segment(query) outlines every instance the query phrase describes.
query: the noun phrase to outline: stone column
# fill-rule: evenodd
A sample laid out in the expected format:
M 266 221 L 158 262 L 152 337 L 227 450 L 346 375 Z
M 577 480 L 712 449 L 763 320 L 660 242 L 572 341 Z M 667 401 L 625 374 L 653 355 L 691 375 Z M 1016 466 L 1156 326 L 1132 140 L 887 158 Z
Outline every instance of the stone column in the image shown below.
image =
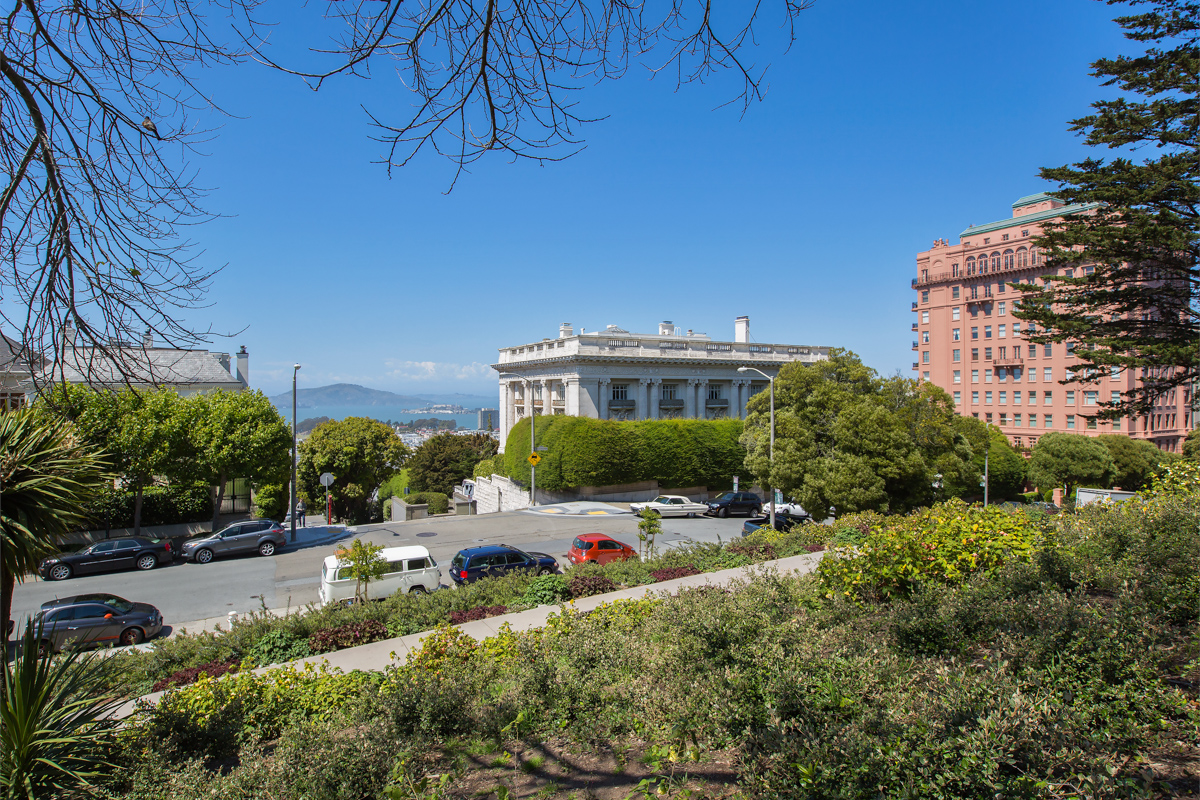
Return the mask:
M 688 378 L 684 390 L 684 418 L 695 418 L 695 390 L 696 380 L 692 378 Z
M 609 401 L 611 398 L 611 389 L 610 387 L 611 379 L 606 377 L 599 380 L 599 419 L 609 419 Z
M 633 418 L 640 420 L 648 418 L 648 407 L 647 398 L 650 382 L 650 378 L 640 378 L 638 380 L 635 398 L 635 406 Z
M 537 407 L 534 403 L 540 396 L 541 404 L 541 414 L 547 414 L 549 407 L 548 384 L 546 380 L 542 379 L 537 379 L 532 382 L 532 392 L 531 407 L 534 414 L 537 415 Z
M 661 390 L 662 378 L 655 377 L 651 379 L 648 390 L 650 395 L 649 410 L 649 419 L 657 419 L 660 417 L 659 406 L 659 401 L 661 397 Z
M 523 382 L 524 402 L 524 413 L 527 418 L 533 417 L 533 381 L 528 382 Z
M 702 419 L 707 419 L 708 379 L 702 378 L 697 380 L 697 418 Z
M 570 378 L 565 381 L 565 393 L 564 414 L 576 416 L 580 415 L 580 386 L 578 378 Z

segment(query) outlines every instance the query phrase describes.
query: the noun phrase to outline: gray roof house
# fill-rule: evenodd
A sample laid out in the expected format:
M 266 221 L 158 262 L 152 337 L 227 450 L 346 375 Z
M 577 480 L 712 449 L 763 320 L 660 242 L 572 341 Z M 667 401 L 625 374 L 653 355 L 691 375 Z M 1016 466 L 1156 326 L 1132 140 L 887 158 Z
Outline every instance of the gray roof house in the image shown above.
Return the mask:
M 24 404 L 26 388 L 35 369 L 41 370 L 45 365 L 45 360 L 35 353 L 32 359 L 22 353 L 22 345 L 0 333 L 0 411 L 10 408 L 17 408 Z

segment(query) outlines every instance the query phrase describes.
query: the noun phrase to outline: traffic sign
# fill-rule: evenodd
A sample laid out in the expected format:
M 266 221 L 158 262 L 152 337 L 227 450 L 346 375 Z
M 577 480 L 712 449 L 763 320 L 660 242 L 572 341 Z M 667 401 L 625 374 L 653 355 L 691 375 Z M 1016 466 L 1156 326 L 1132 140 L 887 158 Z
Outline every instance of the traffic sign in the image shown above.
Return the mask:
M 321 484 L 327 488 L 331 486 L 334 481 L 334 476 L 328 472 L 321 475 L 319 480 Z
M 535 450 L 540 452 L 544 452 L 548 451 L 548 447 L 546 446 L 536 446 Z
M 533 452 L 528 456 L 527 460 L 532 466 L 536 466 L 540 461 L 543 457 L 537 452 Z

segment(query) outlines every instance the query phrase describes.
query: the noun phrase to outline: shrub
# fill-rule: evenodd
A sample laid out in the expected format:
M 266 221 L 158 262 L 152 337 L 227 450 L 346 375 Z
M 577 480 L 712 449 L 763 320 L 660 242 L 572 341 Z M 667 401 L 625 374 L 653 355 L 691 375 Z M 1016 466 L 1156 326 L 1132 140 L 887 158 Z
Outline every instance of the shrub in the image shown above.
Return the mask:
M 554 605 L 571 596 L 566 579 L 563 575 L 552 574 L 535 577 L 529 584 L 522 598 L 522 603 L 527 606 Z
M 287 513 L 290 499 L 288 493 L 286 484 L 277 484 L 273 483 L 254 486 L 254 505 L 256 517 L 277 520 L 282 519 Z
M 376 620 L 365 620 L 318 631 L 308 638 L 308 647 L 312 653 L 322 653 L 366 644 L 388 638 L 387 626 Z
M 611 579 L 603 575 L 595 574 L 591 575 L 575 574 L 568 579 L 568 589 L 572 598 L 581 598 L 616 591 L 618 587 Z
M 402 498 L 404 502 L 410 505 L 428 504 L 428 514 L 440 514 L 447 513 L 449 509 L 449 497 L 444 493 L 433 491 L 427 491 L 413 493 Z
M 267 633 L 255 642 L 248 655 L 249 659 L 257 666 L 265 666 L 284 663 L 301 659 L 311 655 L 311 650 L 307 640 L 285 629 L 276 629 Z
M 156 486 L 147 487 L 143 492 L 141 526 L 149 526 L 208 521 L 212 519 L 212 500 L 210 487 L 202 482 L 191 484 L 175 484 L 166 487 Z M 136 493 L 106 492 L 96 498 L 87 508 L 91 524 L 97 528 L 128 528 L 133 526 Z
M 459 625 L 468 622 L 501 615 L 508 613 L 508 607 L 501 605 L 495 606 L 481 606 L 463 611 L 452 611 L 450 614 L 450 623 L 453 625 Z
M 220 662 L 215 661 L 178 670 L 167 677 L 155 683 L 152 688 L 155 693 L 174 687 L 179 687 L 193 684 L 202 676 L 217 678 L 230 673 L 236 673 L 239 668 L 239 662 L 235 660 Z
M 662 582 L 699 574 L 701 572 L 692 566 L 682 566 L 680 567 L 672 567 L 655 570 L 650 573 L 655 582 Z
M 744 556 L 752 561 L 761 561 L 774 560 L 778 557 L 774 543 L 766 541 L 754 541 L 746 539 L 733 542 L 728 548 L 729 552 Z

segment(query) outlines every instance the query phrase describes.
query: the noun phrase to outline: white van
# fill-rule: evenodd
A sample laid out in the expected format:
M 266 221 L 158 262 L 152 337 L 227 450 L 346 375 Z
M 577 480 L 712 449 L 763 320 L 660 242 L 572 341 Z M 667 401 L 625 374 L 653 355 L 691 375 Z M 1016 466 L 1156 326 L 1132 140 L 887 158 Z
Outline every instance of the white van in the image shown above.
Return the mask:
M 397 593 L 421 593 L 436 591 L 440 584 L 440 572 L 437 564 L 424 546 L 385 547 L 381 552 L 381 557 L 389 563 L 388 572 L 380 578 L 371 581 L 368 587 L 368 596 L 372 599 L 378 599 Z M 342 566 L 334 554 L 326 558 L 322 564 L 320 592 L 321 605 L 353 601 L 357 582 L 353 577 L 342 576 Z

